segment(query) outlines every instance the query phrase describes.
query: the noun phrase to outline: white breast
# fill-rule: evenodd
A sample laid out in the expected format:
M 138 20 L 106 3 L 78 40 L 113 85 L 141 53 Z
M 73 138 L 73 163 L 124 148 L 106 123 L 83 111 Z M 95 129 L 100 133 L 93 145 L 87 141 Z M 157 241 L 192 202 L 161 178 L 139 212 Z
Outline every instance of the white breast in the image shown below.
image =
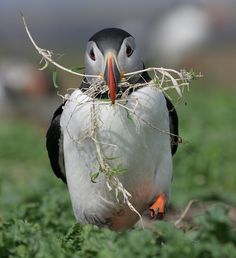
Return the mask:
M 169 196 L 172 173 L 172 161 L 170 145 L 170 136 L 164 132 L 169 132 L 169 117 L 165 99 L 161 91 L 153 87 L 145 87 L 133 93 L 128 97 L 127 102 L 124 107 L 120 106 L 118 102 L 112 106 L 110 103 L 102 104 L 99 100 L 95 102 L 95 113 L 93 102 L 79 90 L 75 91 L 67 102 L 61 117 L 61 125 L 64 141 L 64 155 L 67 180 L 73 207 L 76 218 L 83 223 L 90 223 L 101 224 L 105 223 L 118 212 L 119 212 L 122 206 L 117 204 L 114 191 L 109 191 L 106 182 L 104 174 L 101 172 L 95 183 L 91 182 L 90 174 L 99 171 L 99 159 L 96 146 L 90 135 L 94 136 L 94 125 L 91 117 L 96 114 L 97 127 L 95 135 L 101 149 L 101 153 L 110 167 L 115 168 L 119 167 L 126 170 L 124 174 L 117 176 L 123 185 L 132 195 L 131 202 L 140 213 L 144 210 L 157 195 L 164 192 Z

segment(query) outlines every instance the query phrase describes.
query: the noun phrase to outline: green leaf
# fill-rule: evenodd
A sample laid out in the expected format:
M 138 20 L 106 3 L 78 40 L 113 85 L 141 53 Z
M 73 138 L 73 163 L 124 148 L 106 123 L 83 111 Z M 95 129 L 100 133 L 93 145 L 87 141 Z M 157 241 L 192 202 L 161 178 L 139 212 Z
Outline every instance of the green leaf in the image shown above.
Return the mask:
M 155 76 L 153 79 L 154 84 L 158 86 L 160 85 L 160 80 L 158 76 Z
M 126 169 L 121 166 L 116 166 L 118 167 L 112 168 L 111 172 L 110 170 L 110 175 L 115 176 L 122 174 L 128 171 L 126 170 L 128 169 Z
M 134 122 L 134 121 L 129 111 L 127 110 L 126 109 L 127 114 L 127 118 L 132 122 Z
M 197 80 L 199 75 L 196 71 L 193 70 L 195 69 L 190 69 L 190 71 L 188 73 L 190 77 L 190 80 Z
M 106 160 L 110 160 L 109 161 L 118 159 L 120 157 L 106 157 Z
M 85 67 L 74 67 L 70 69 L 71 71 L 76 72 L 80 71 L 85 69 Z
M 53 83 L 55 88 L 58 88 L 59 86 L 57 83 L 57 74 L 56 67 L 53 72 L 52 79 L 53 79 Z
M 98 177 L 100 172 L 96 172 L 94 173 L 90 173 L 90 177 L 92 182 L 95 183 L 97 182 L 95 181 Z

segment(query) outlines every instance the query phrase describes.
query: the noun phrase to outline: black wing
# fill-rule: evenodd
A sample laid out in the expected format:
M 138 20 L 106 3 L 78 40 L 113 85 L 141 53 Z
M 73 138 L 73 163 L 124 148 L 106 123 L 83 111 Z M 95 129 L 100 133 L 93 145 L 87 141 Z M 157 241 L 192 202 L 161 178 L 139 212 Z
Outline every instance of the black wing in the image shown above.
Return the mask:
M 169 119 L 171 138 L 171 152 L 173 156 L 176 152 L 178 147 L 179 140 L 178 131 L 178 118 L 177 113 L 174 106 L 173 105 L 170 100 L 166 97 L 165 96 L 166 100 L 167 106 L 169 113 Z
M 58 178 L 62 179 L 62 181 L 66 183 L 66 179 L 64 162 L 62 133 L 61 135 L 60 121 L 61 115 L 63 111 L 63 107 L 65 103 L 64 103 L 56 110 L 51 121 L 51 123 L 46 135 L 46 145 L 51 165 L 52 168 L 55 174 Z

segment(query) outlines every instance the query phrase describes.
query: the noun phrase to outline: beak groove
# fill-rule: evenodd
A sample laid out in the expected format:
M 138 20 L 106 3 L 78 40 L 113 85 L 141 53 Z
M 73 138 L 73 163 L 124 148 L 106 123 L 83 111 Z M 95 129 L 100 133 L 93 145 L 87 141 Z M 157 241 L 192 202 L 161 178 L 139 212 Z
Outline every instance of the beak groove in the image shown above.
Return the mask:
M 121 78 L 121 75 L 116 63 L 113 56 L 111 55 L 109 55 L 107 59 L 107 61 L 105 69 L 104 78 L 109 87 L 109 96 L 112 103 L 113 105 L 115 102 L 117 89 L 117 85 Z

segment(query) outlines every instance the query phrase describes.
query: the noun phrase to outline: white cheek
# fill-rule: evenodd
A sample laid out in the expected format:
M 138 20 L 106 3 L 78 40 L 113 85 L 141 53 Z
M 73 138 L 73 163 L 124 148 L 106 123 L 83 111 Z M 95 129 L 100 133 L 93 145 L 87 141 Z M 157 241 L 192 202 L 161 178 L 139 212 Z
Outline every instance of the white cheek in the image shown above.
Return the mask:
M 85 58 L 85 73 L 87 74 L 94 75 L 98 75 L 102 72 L 103 72 L 104 63 L 104 59 L 102 54 L 100 52 L 96 51 L 94 51 L 95 53 L 95 57 L 96 57 L 95 61 L 91 59 L 87 52 Z
M 126 73 L 131 72 L 137 70 L 139 70 L 143 68 L 143 64 L 140 58 L 140 56 L 138 52 L 138 50 L 135 50 L 131 56 L 129 57 L 126 56 L 126 52 L 124 55 L 123 53 L 119 55 L 118 60 L 118 62 L 123 73 L 124 72 Z

